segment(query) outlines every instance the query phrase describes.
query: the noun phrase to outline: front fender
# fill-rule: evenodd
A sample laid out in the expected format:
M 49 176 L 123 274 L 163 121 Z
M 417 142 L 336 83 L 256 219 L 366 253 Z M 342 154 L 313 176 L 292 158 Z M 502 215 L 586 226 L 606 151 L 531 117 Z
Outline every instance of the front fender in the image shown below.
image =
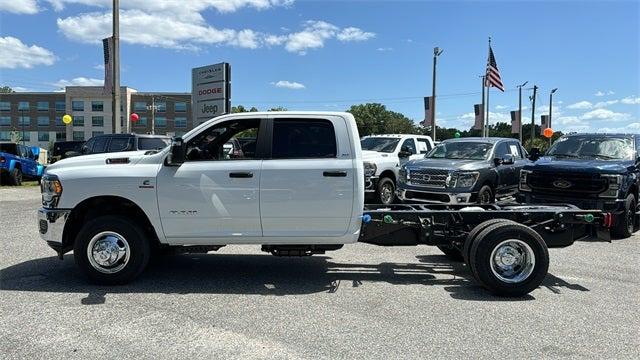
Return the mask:
M 9 165 L 8 170 L 11 171 L 15 168 L 15 166 L 18 161 L 14 159 L 13 159 L 9 161 Z
M 44 172 L 44 166 L 40 164 L 37 164 L 37 175 L 38 177 L 42 177 L 42 176 Z

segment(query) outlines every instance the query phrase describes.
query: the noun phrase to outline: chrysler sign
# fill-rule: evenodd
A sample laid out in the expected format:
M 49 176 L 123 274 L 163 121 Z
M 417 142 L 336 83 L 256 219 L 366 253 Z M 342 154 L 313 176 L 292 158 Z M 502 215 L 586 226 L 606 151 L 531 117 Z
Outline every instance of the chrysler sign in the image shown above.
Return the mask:
M 194 126 L 199 124 L 214 117 L 225 114 L 230 112 L 230 67 L 228 63 L 221 63 L 192 69 L 192 105 Z

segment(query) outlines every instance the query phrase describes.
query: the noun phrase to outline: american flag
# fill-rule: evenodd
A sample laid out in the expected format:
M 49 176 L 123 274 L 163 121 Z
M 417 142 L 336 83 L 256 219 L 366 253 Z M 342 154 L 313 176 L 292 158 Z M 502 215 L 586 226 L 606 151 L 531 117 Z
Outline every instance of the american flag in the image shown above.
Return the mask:
M 492 86 L 497 88 L 503 92 L 504 92 L 504 86 L 502 82 L 499 70 L 498 70 L 496 62 L 491 46 L 489 46 L 489 53 L 487 65 L 486 70 L 486 86 L 488 87 Z
M 112 51 L 113 47 L 113 37 L 103 39 L 104 63 L 105 68 L 104 89 L 104 93 L 111 93 L 113 86 L 113 73 L 112 71 L 113 55 Z

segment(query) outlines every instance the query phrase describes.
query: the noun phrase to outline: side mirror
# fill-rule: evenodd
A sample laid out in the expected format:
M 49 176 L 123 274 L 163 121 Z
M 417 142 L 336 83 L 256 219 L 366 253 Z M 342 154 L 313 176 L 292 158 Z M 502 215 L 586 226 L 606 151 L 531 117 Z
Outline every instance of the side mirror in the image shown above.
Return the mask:
M 407 158 L 412 155 L 412 153 L 408 151 L 401 150 L 398 154 L 398 157 L 401 158 Z
M 534 148 L 536 147 L 532 148 L 529 155 L 529 159 L 533 161 L 534 161 L 538 160 L 541 156 L 541 153 L 539 148 Z
M 174 137 L 172 141 L 171 146 L 170 152 L 167 161 L 167 163 L 172 166 L 179 166 L 185 162 L 185 146 L 183 141 L 181 137 Z
M 508 154 L 504 156 L 503 157 L 501 160 L 501 164 L 504 165 L 511 165 L 515 163 L 515 159 L 514 155 L 510 154 Z

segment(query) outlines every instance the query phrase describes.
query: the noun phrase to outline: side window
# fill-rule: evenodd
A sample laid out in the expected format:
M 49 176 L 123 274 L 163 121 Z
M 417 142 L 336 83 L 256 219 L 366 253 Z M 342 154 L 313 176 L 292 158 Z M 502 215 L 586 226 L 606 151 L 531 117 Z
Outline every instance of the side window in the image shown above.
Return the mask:
M 228 121 L 214 125 L 203 131 L 191 140 L 187 145 L 186 155 L 187 161 L 204 161 L 256 159 L 256 148 L 260 123 L 260 119 L 240 119 Z
M 129 137 L 119 137 L 117 138 L 113 138 L 110 143 L 108 148 L 108 152 L 115 152 L 128 151 L 132 150 L 133 146 L 133 138 Z
M 335 131 L 332 122 L 325 120 L 316 120 L 274 119 L 273 131 L 272 158 L 277 159 L 323 158 L 335 158 L 337 154 Z
M 403 150 L 408 151 L 412 154 L 416 154 L 417 152 L 414 140 L 412 139 L 406 139 L 402 144 L 400 149 Z
M 102 136 L 97 138 L 96 137 L 95 144 L 93 147 L 92 153 L 102 153 L 106 152 L 107 143 L 108 141 L 108 137 L 104 136 Z
M 508 147 L 509 145 L 509 153 L 513 155 L 516 159 L 522 159 L 522 153 L 521 153 L 519 144 L 515 142 L 509 142 Z
M 92 149 L 96 139 L 91 139 L 82 145 L 81 152 L 83 154 L 90 154 L 92 151 Z
M 502 142 L 498 144 L 496 149 L 495 156 L 497 158 L 502 158 L 506 155 L 511 153 L 510 152 L 506 142 Z
M 421 154 L 426 154 L 430 149 L 431 151 L 430 143 L 425 139 L 418 138 L 417 141 L 418 148 L 418 152 Z

